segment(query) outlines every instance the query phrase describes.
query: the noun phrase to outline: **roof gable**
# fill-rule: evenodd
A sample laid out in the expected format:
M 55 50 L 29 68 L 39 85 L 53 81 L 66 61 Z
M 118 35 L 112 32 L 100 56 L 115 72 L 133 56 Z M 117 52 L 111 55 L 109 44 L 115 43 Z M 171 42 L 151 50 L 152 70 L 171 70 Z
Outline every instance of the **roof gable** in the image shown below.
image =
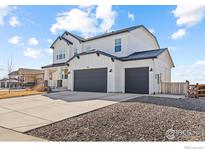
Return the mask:
M 64 41 L 69 45 L 70 44 L 74 44 L 72 42 L 62 36 L 58 36 L 56 40 L 54 41 L 50 47 L 50 48 L 54 48 L 55 43 L 59 40 L 63 40 Z
M 167 60 L 171 63 L 169 64 L 172 65 L 172 67 L 175 67 L 174 63 L 170 54 L 169 50 L 166 48 L 165 52 L 162 53 L 164 54 L 162 54 L 158 57 L 164 59 L 162 60 L 169 59 Z

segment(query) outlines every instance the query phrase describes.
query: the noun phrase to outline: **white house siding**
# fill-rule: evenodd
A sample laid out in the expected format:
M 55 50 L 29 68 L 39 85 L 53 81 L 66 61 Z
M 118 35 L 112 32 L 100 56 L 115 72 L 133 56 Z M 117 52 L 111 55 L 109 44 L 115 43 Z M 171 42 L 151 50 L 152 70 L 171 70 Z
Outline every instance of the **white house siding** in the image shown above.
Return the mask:
M 127 56 L 133 53 L 134 52 L 149 50 L 155 49 L 159 49 L 158 45 L 156 41 L 153 36 L 152 36 L 143 28 L 139 28 L 137 29 L 132 31 L 119 34 L 113 35 L 106 37 L 90 41 L 83 43 L 83 46 L 90 46 L 92 50 L 93 49 L 97 49 L 119 57 L 122 57 Z M 116 52 L 114 51 L 115 39 L 119 39 L 117 38 L 121 38 L 122 46 L 122 51 L 120 52 Z
M 69 62 L 69 69 L 70 71 L 68 83 L 68 89 L 72 91 L 73 91 L 74 87 L 73 82 L 74 84 L 74 70 L 90 69 L 99 68 L 107 68 L 108 72 L 107 77 L 107 92 L 114 92 L 116 91 L 115 86 L 115 64 L 117 60 L 116 59 L 113 63 L 111 59 L 111 58 L 108 57 L 103 55 L 97 56 L 97 54 L 90 54 L 86 55 L 80 56 L 80 59 L 78 59 L 76 58 Z M 112 72 L 109 71 L 112 69 Z
M 114 68 L 115 72 L 114 73 L 115 77 L 114 75 L 115 81 L 115 92 L 123 92 L 123 86 L 122 82 L 124 82 L 122 77 L 123 75 L 123 69 L 122 71 L 123 62 L 119 61 L 115 61 L 115 70 Z
M 143 28 L 140 28 L 136 29 L 128 33 L 127 41 L 128 41 L 127 54 L 128 55 L 134 52 L 149 50 L 155 49 L 159 49 L 158 45 L 156 41 L 153 36 L 148 33 L 150 32 L 148 32 Z
M 168 52 L 163 52 L 158 58 L 154 60 L 155 66 L 154 70 L 155 74 L 161 74 L 161 81 L 164 82 L 171 82 L 171 72 L 172 64 L 169 57 Z M 160 85 L 157 81 L 156 77 L 154 77 L 155 82 L 154 83 L 154 89 L 156 93 L 160 92 Z
M 126 55 L 127 47 L 127 34 L 129 33 L 122 33 L 120 34 L 114 35 L 98 39 L 90 41 L 84 43 L 83 46 L 85 47 L 89 45 L 92 48 L 90 49 L 95 49 L 100 50 L 107 53 L 120 57 L 121 57 Z M 114 51 L 115 43 L 115 39 L 118 39 L 121 38 L 122 48 L 121 47 L 122 51 L 120 52 L 116 52 Z
M 58 39 L 56 43 L 54 44 L 53 55 L 53 61 L 54 65 L 56 63 L 62 63 L 68 61 L 66 60 L 70 58 L 70 45 L 68 45 L 65 41 Z M 65 58 L 65 59 L 58 60 L 56 59 L 57 51 L 62 49 L 66 51 Z
M 69 49 L 70 55 L 69 59 L 70 58 L 74 55 L 73 49 L 74 51 L 74 47 L 75 49 L 76 47 L 79 54 L 81 52 L 83 48 L 82 47 L 82 43 L 79 42 L 79 40 L 68 34 L 68 35 L 65 34 L 62 36 L 73 43 L 73 45 L 70 45 L 70 51 Z

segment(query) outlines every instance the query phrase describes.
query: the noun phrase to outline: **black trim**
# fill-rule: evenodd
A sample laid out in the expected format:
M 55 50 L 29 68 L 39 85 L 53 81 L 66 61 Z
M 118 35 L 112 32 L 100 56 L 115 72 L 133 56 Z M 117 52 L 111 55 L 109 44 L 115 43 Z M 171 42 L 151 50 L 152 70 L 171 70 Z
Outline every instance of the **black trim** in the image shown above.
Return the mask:
M 60 38 L 69 44 L 72 44 L 73 46 L 73 43 L 67 39 L 63 37 Z
M 75 55 L 69 59 L 66 63 L 68 63 L 75 58 L 75 57 L 85 55 L 92 54 L 96 53 L 94 54 L 100 55 L 101 54 L 111 58 L 120 60 L 120 58 L 110 54 L 97 50 L 94 49 L 86 52 L 84 52 L 80 53 Z
M 62 34 L 63 37 L 66 33 L 66 35 L 70 35 L 75 38 L 80 42 L 84 42 L 85 40 L 85 39 L 81 37 L 66 31 Z

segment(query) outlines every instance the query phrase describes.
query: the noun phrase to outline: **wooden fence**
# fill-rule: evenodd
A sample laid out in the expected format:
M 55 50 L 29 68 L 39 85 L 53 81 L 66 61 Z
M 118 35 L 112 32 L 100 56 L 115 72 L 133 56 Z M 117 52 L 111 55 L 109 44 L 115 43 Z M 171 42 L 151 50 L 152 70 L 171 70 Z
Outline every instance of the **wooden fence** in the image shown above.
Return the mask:
M 194 98 L 205 97 L 205 84 L 199 84 L 197 83 L 196 85 L 190 84 L 189 85 L 187 90 L 188 92 L 188 97 Z
M 160 85 L 160 92 L 163 94 L 169 94 L 182 95 L 186 95 L 187 93 L 187 87 L 189 83 L 187 82 L 161 82 Z

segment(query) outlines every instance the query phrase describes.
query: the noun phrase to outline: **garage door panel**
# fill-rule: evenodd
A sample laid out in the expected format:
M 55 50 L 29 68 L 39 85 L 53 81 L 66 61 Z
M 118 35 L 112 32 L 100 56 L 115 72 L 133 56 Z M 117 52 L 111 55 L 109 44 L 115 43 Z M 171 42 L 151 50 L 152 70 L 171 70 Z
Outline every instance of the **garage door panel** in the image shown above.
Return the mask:
M 74 90 L 77 91 L 81 91 L 98 92 L 107 92 L 107 68 L 102 68 L 100 69 L 93 69 L 79 70 L 75 70 L 74 73 Z
M 127 93 L 131 93 L 148 94 L 149 92 L 149 67 L 143 67 L 141 68 L 126 68 L 125 71 L 125 92 Z

